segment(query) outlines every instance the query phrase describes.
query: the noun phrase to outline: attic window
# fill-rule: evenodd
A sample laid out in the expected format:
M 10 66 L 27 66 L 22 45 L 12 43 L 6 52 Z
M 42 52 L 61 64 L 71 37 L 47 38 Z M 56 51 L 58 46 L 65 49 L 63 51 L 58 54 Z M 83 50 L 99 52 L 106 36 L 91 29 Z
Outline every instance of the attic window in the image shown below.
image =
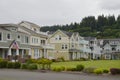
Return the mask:
M 34 28 L 34 31 L 36 31 L 36 28 Z
M 59 34 L 59 40 L 61 40 L 61 36 Z

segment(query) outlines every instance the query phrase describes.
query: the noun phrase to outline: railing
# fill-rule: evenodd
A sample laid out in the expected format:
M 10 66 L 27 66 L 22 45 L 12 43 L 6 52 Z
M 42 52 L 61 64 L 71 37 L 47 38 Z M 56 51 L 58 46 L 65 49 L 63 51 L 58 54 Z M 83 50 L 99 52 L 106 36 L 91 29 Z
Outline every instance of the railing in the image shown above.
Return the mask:
M 116 53 L 120 52 L 120 50 L 103 50 L 103 53 Z
M 55 46 L 50 44 L 45 44 L 40 46 L 44 47 L 42 48 L 51 49 L 55 49 Z

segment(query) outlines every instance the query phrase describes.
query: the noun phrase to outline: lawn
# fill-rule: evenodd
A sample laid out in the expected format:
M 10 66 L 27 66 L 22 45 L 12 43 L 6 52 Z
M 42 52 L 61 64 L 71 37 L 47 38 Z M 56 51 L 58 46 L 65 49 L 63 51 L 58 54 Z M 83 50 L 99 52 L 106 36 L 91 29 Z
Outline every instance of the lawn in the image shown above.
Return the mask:
M 89 61 L 77 61 L 63 62 L 56 62 L 51 65 L 53 69 L 55 67 L 59 67 L 63 66 L 67 68 L 70 68 L 68 67 L 72 68 L 76 66 L 77 64 L 81 64 L 85 66 L 85 68 L 89 67 L 102 68 L 106 69 L 115 68 L 120 68 L 120 60 L 93 60 Z

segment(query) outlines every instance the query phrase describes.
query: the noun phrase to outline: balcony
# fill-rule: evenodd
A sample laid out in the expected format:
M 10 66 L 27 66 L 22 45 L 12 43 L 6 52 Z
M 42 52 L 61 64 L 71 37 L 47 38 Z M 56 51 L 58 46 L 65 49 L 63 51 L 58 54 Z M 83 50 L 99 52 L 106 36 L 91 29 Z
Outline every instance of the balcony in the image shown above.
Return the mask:
M 69 49 L 69 52 L 81 52 L 81 50 L 77 49 Z
M 41 44 L 42 48 L 49 49 L 55 49 L 55 46 L 50 44 L 42 44 L 42 46 Z
M 103 53 L 120 53 L 120 50 L 103 50 Z

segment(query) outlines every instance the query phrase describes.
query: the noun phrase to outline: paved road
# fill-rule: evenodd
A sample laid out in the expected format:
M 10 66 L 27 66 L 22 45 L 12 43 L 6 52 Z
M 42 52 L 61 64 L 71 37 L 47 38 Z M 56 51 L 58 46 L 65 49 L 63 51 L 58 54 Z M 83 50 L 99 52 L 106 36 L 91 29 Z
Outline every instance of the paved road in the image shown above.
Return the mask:
M 0 69 L 0 80 L 120 80 L 120 75 L 110 76 L 112 75 L 104 75 L 102 76 L 98 75 L 100 76 L 91 75 L 79 74 L 75 74 L 61 73 L 48 72 L 44 73 L 38 72 L 34 72 L 26 71 L 16 70 L 2 69 L 4 70 Z

